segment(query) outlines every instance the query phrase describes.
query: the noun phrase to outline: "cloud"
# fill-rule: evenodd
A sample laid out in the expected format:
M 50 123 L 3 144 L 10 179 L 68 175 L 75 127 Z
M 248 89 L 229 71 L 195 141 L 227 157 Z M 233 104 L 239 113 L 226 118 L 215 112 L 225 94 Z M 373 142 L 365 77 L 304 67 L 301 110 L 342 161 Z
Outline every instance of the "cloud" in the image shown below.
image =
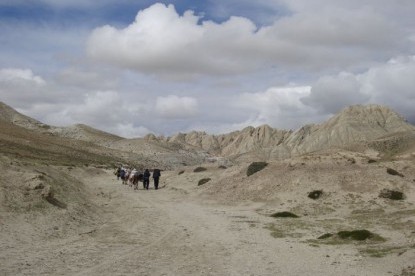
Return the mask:
M 8 104 L 14 106 L 27 106 L 37 101 L 47 101 L 50 94 L 46 92 L 48 85 L 46 81 L 41 77 L 33 73 L 31 69 L 8 68 L 0 69 L 0 100 L 4 101 Z
M 321 116 L 317 114 L 314 108 L 311 108 L 302 103 L 301 99 L 309 94 L 311 88 L 308 86 L 292 86 L 288 87 L 272 87 L 263 92 L 251 93 L 245 93 L 240 96 L 236 103 L 237 106 L 246 110 L 249 115 L 246 124 L 256 126 L 264 124 L 268 124 L 274 127 L 288 129 L 297 128 L 304 124 L 315 122 L 321 118 Z
M 152 131 L 145 126 L 145 118 L 150 110 L 144 106 L 145 105 L 124 97 L 118 91 L 97 91 L 84 94 L 76 103 L 69 104 L 62 101 L 52 106 L 38 105 L 37 109 L 30 112 L 44 113 L 43 121 L 49 124 L 59 126 L 66 126 L 81 123 L 112 133 L 125 137 L 130 138 L 144 135 Z
M 323 113 L 333 114 L 339 111 L 346 106 L 367 102 L 370 96 L 362 92 L 360 88 L 361 84 L 357 76 L 350 73 L 343 72 L 336 76 L 326 76 L 319 79 L 312 87 L 310 95 L 301 98 L 301 102 L 308 106 L 311 106 Z
M 46 83 L 44 79 L 39 76 L 34 75 L 31 69 L 26 69 L 6 68 L 4 69 L 0 69 L 0 83 L 7 86 L 10 85 L 43 85 Z
M 158 97 L 155 106 L 155 110 L 162 118 L 167 119 L 184 119 L 194 117 L 198 114 L 198 103 L 196 99 L 189 97 L 179 97 L 174 95 L 170 95 L 165 97 Z
M 291 14 L 287 13 L 282 17 L 267 26 L 258 27 L 255 23 L 244 17 L 232 16 L 221 23 L 205 20 L 190 10 L 179 15 L 173 5 L 166 5 L 158 3 L 138 12 L 134 22 L 125 28 L 119 29 L 108 25 L 94 29 L 87 42 L 87 53 L 92 59 L 149 74 L 183 74 L 192 75 L 203 74 L 214 75 L 247 73 L 274 67 L 293 67 L 303 71 L 326 70 L 342 68 L 359 68 L 373 64 L 374 60 L 383 60 L 400 52 L 409 50 L 408 32 L 396 24 L 394 19 L 370 7 L 357 9 L 345 6 L 341 8 L 332 5 L 320 10 L 303 10 L 291 5 L 301 11 Z
M 132 123 L 128 123 L 124 124 L 125 123 L 120 123 L 106 130 L 111 133 L 116 133 L 122 137 L 129 138 L 133 138 L 142 137 L 146 135 L 147 134 L 151 133 L 151 130 L 147 129 L 146 127 L 140 126 L 136 126 Z
M 415 95 L 414 91 L 415 83 L 415 56 L 407 56 L 393 59 L 384 64 L 374 66 L 360 74 L 346 73 L 344 72 L 334 76 L 326 76 L 319 79 L 312 87 L 310 95 L 303 97 L 300 101 L 308 106 L 316 109 L 323 113 L 333 114 L 337 112 L 342 108 L 352 104 L 366 104 L 371 103 L 389 106 L 406 117 L 413 123 L 415 123 L 415 114 L 412 107 L 415 106 Z
M 371 95 L 370 102 L 389 106 L 403 115 L 415 125 L 415 115 L 413 107 L 415 106 L 415 94 L 414 90 L 415 84 L 415 56 L 408 56 L 406 57 L 400 57 L 390 60 L 388 63 L 371 68 L 361 76 L 361 89 L 367 94 Z
M 117 87 L 120 78 L 118 73 L 113 71 L 101 70 L 103 69 L 95 67 L 93 68 L 82 68 L 78 67 L 69 67 L 65 68 L 58 72 L 56 76 L 54 77 L 56 81 L 63 85 L 74 87 L 80 87 L 88 89 L 98 90 L 103 89 L 113 89 Z

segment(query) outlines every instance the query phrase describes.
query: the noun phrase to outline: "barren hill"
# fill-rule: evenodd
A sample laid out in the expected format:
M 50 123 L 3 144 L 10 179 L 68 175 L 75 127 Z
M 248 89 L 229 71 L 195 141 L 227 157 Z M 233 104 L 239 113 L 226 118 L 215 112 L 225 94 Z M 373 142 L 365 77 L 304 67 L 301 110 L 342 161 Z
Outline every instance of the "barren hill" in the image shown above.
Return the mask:
M 18 126 L 32 130 L 36 130 L 42 132 L 46 132 L 49 127 L 49 126 L 29 117 L 18 112 L 16 110 L 2 102 L 0 102 L 0 120 L 11 123 Z
M 171 144 L 178 144 L 186 148 L 200 148 L 212 154 L 241 159 L 244 155 L 254 156 L 260 159 L 281 159 L 326 149 L 351 147 L 357 144 L 366 144 L 379 138 L 397 135 L 411 135 L 415 133 L 415 127 L 407 122 L 397 113 L 386 107 L 375 105 L 362 106 L 358 105 L 346 108 L 326 122 L 318 125 L 307 125 L 295 131 L 279 130 L 266 125 L 255 128 L 250 126 L 243 130 L 221 135 L 210 135 L 203 132 L 191 132 L 187 134 L 178 134 L 171 137 L 158 139 Z
M 30 143 L 34 147 L 44 145 L 42 149 L 53 149 L 55 144 L 62 145 L 61 150 L 62 156 L 75 152 L 96 152 L 98 148 L 99 154 L 109 158 L 104 158 L 109 163 L 143 164 L 139 167 L 149 167 L 170 168 L 180 166 L 184 164 L 196 164 L 204 162 L 207 155 L 204 151 L 196 150 L 179 149 L 174 145 L 165 143 L 156 139 L 152 140 L 148 138 L 128 139 L 96 129 L 83 124 L 78 124 L 66 127 L 59 127 L 47 125 L 20 113 L 4 103 L 0 103 L 0 121 L 3 126 L 0 135 L 12 142 L 15 138 L 13 134 L 18 133 L 29 141 L 34 139 L 38 142 Z M 22 144 L 21 148 L 26 148 L 26 144 Z M 59 150 L 59 146 L 55 149 Z
M 20 113 L 11 107 L 1 102 L 0 103 L 0 119 L 2 120 L 27 129 L 43 133 L 49 133 L 61 137 L 66 138 L 70 138 L 94 143 L 100 145 L 107 145 L 113 142 L 124 138 L 99 130 L 93 128 L 89 126 L 82 124 L 77 124 L 72 126 L 66 127 L 58 127 L 45 124 L 27 116 Z

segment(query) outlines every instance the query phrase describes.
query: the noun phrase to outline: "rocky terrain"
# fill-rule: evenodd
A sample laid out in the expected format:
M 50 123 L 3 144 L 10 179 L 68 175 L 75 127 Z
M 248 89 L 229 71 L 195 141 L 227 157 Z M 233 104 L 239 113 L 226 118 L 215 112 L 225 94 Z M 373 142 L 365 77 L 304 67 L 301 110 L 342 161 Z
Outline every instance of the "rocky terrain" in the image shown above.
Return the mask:
M 0 110 L 0 275 L 393 275 L 406 276 L 415 274 L 415 128 L 388 107 L 374 106 L 350 106 L 323 124 L 306 126 L 294 131 L 280 130 L 265 126 L 219 135 L 196 132 L 165 137 L 147 136 L 143 138 L 127 139 L 82 125 L 67 127 L 49 126 L 24 115 L 1 102 Z M 116 179 L 113 170 L 118 164 L 129 164 L 139 169 L 159 167 L 162 171 L 161 190 L 133 190 Z

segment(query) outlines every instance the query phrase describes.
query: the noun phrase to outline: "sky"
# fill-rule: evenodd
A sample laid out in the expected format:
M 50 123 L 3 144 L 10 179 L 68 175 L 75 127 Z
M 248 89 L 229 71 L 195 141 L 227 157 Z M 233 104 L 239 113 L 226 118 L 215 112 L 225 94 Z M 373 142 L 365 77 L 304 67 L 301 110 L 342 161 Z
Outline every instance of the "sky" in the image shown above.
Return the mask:
M 212 134 L 222 134 L 252 126 L 267 124 L 274 128 L 294 130 L 306 124 L 321 123 L 348 106 L 358 104 L 377 104 L 389 106 L 411 123 L 415 122 L 415 1 L 411 0 L 200 0 L 151 1 L 144 0 L 0 0 L 0 100 L 26 115 L 53 126 L 67 126 L 80 123 L 128 138 L 144 136 L 151 133 L 168 137 L 179 132 L 202 131 Z

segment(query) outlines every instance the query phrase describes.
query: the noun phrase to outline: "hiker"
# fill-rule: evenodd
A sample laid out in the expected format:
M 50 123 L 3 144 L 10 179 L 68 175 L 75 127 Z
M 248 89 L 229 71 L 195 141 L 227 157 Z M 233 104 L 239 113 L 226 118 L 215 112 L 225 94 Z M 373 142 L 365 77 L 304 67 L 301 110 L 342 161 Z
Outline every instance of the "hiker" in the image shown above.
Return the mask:
M 159 183 L 159 179 L 161 175 L 161 174 L 159 169 L 154 169 L 153 172 L 154 186 L 157 191 Z
M 126 171 L 124 167 L 122 167 L 120 171 L 120 177 L 122 181 L 122 184 L 124 184 L 124 182 Z
M 151 175 L 150 174 L 149 170 L 147 169 L 145 169 L 143 176 L 143 183 L 144 189 L 148 189 L 147 190 L 149 189 L 149 182 L 150 182 L 149 180 Z
M 121 172 L 121 167 L 118 167 L 115 172 L 114 174 L 117 176 L 117 180 L 121 179 L 120 178 Z

